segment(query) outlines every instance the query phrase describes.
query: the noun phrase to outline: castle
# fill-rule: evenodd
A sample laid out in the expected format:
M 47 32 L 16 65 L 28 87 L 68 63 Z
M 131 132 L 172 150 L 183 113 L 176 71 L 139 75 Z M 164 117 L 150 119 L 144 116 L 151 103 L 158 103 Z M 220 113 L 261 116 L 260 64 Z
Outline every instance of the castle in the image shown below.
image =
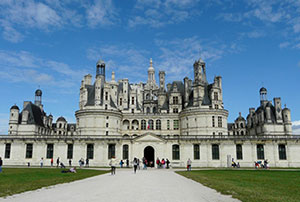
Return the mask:
M 274 98 L 273 103 L 267 99 L 267 89 L 261 87 L 260 92 L 260 106 L 256 109 L 251 107 L 246 119 L 240 114 L 234 123 L 227 123 L 228 111 L 224 108 L 223 99 L 222 80 L 221 76 L 216 76 L 213 83 L 209 84 L 206 77 L 206 64 L 201 58 L 193 64 L 194 76 L 193 80 L 186 77 L 181 81 L 175 81 L 165 85 L 166 72 L 159 71 L 158 86 L 155 79 L 155 71 L 151 58 L 148 70 L 148 79 L 146 83 L 131 84 L 128 79 L 115 80 L 115 75 L 113 71 L 110 82 L 106 80 L 105 69 L 105 61 L 99 60 L 96 65 L 96 74 L 94 83 L 91 74 L 84 76 L 80 87 L 79 110 L 75 112 L 76 123 L 68 123 L 64 117 L 59 117 L 53 124 L 53 116 L 43 111 L 42 92 L 39 88 L 35 93 L 35 102 L 25 101 L 21 110 L 15 105 L 10 108 L 9 128 L 8 135 L 0 136 L 0 150 L 3 151 L 4 163 L 8 165 L 24 165 L 29 163 L 37 166 L 41 157 L 48 159 L 60 157 L 61 161 L 66 162 L 70 159 L 76 162 L 82 158 L 88 158 L 91 166 L 107 166 L 109 159 L 115 156 L 118 160 L 122 160 L 145 157 L 149 162 L 159 158 L 169 158 L 173 167 L 183 167 L 189 157 L 193 160 L 193 166 L 202 167 L 228 167 L 233 157 L 241 166 L 252 167 L 254 161 L 268 159 L 271 166 L 282 167 L 300 167 L 300 158 L 296 156 L 300 149 L 297 136 L 292 136 L 292 129 L 290 109 L 286 108 L 282 109 L 280 98 Z M 50 164 L 50 160 L 44 164 Z

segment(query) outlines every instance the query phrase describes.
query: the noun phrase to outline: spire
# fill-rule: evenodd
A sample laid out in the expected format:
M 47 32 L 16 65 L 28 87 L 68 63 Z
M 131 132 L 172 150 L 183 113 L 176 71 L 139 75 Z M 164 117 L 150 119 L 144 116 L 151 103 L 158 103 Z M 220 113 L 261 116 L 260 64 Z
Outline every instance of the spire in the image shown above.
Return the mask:
M 148 69 L 148 82 L 146 83 L 149 83 L 154 84 L 155 82 L 155 70 L 153 66 L 152 58 L 150 58 L 150 67 Z
M 148 69 L 148 71 L 155 71 L 153 67 L 152 57 L 151 59 L 150 57 L 150 65 Z

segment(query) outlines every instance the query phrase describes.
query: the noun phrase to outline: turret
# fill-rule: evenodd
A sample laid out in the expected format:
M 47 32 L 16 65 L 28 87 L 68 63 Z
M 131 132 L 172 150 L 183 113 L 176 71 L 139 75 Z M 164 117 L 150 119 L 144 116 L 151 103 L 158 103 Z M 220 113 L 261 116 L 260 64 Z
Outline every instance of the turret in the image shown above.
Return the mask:
M 147 83 L 151 84 L 152 85 L 156 83 L 155 78 L 155 69 L 153 67 L 152 58 L 150 58 L 150 65 L 148 69 L 148 79 Z
M 53 117 L 51 113 L 48 118 L 48 124 L 51 129 L 52 127 Z
M 267 97 L 267 89 L 263 87 L 262 87 L 259 92 L 260 94 L 260 102 L 261 106 L 266 106 L 267 102 L 268 104 Z
M 103 60 L 99 60 L 96 65 L 97 70 L 96 71 L 96 78 L 99 77 L 103 77 L 103 83 L 105 80 L 105 64 Z
M 205 63 L 201 58 L 197 61 L 195 61 L 194 66 L 194 82 L 197 83 L 207 83 L 206 76 L 206 70 Z
M 42 91 L 39 89 L 38 88 L 35 92 L 35 100 L 34 104 L 40 107 L 41 109 L 42 110 L 43 110 L 42 99 Z
M 16 105 L 15 105 L 11 107 L 10 110 L 9 128 L 9 134 L 14 135 L 18 134 L 17 133 L 17 129 L 19 121 L 19 107 Z

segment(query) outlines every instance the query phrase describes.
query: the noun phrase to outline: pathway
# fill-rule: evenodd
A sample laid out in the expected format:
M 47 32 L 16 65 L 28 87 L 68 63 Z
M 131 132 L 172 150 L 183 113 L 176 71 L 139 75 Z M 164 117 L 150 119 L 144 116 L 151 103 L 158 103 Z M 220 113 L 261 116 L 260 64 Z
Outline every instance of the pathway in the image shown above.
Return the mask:
M 56 185 L 50 187 L 15 195 L 5 198 L 0 198 L 0 202 L 10 201 L 17 202 L 86 202 L 134 202 L 138 201 L 149 202 L 156 202 L 160 201 L 165 202 L 199 202 L 203 201 L 207 202 L 228 201 L 239 201 L 228 196 L 222 195 L 214 190 L 200 184 L 177 174 L 171 170 L 159 170 L 155 169 L 143 170 L 138 171 L 137 174 L 133 174 L 132 170 L 117 170 L 115 177 L 107 174 L 69 183 Z

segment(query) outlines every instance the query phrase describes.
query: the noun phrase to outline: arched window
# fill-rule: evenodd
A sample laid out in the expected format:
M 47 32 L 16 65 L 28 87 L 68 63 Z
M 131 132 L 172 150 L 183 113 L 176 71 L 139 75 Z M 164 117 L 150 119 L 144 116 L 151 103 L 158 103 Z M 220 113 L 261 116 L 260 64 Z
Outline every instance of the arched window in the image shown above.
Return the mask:
M 138 130 L 139 128 L 139 124 L 138 120 L 133 120 L 132 123 L 132 129 L 134 130 Z
M 180 160 L 180 149 L 179 145 L 172 145 L 172 159 L 175 160 Z
M 157 111 L 156 107 L 153 107 L 153 113 L 157 113 Z
M 241 135 L 244 135 L 244 131 L 241 131 Z
M 150 100 L 150 94 L 148 94 L 150 93 L 146 94 L 146 100 Z
M 129 146 L 127 145 L 123 145 L 123 159 L 128 159 L 129 155 L 129 151 L 128 153 L 129 149 Z
M 150 107 L 147 107 L 146 112 L 149 113 L 150 113 Z
M 243 128 L 244 127 L 243 123 L 240 123 L 240 128 Z
M 128 120 L 124 120 L 123 123 L 122 129 L 125 130 L 129 130 L 129 121 Z
M 161 130 L 161 120 L 156 120 L 156 130 Z
M 149 122 L 149 130 L 153 130 L 154 128 L 154 124 L 153 120 L 150 119 Z
M 141 123 L 141 130 L 146 130 L 146 120 L 142 120 Z

